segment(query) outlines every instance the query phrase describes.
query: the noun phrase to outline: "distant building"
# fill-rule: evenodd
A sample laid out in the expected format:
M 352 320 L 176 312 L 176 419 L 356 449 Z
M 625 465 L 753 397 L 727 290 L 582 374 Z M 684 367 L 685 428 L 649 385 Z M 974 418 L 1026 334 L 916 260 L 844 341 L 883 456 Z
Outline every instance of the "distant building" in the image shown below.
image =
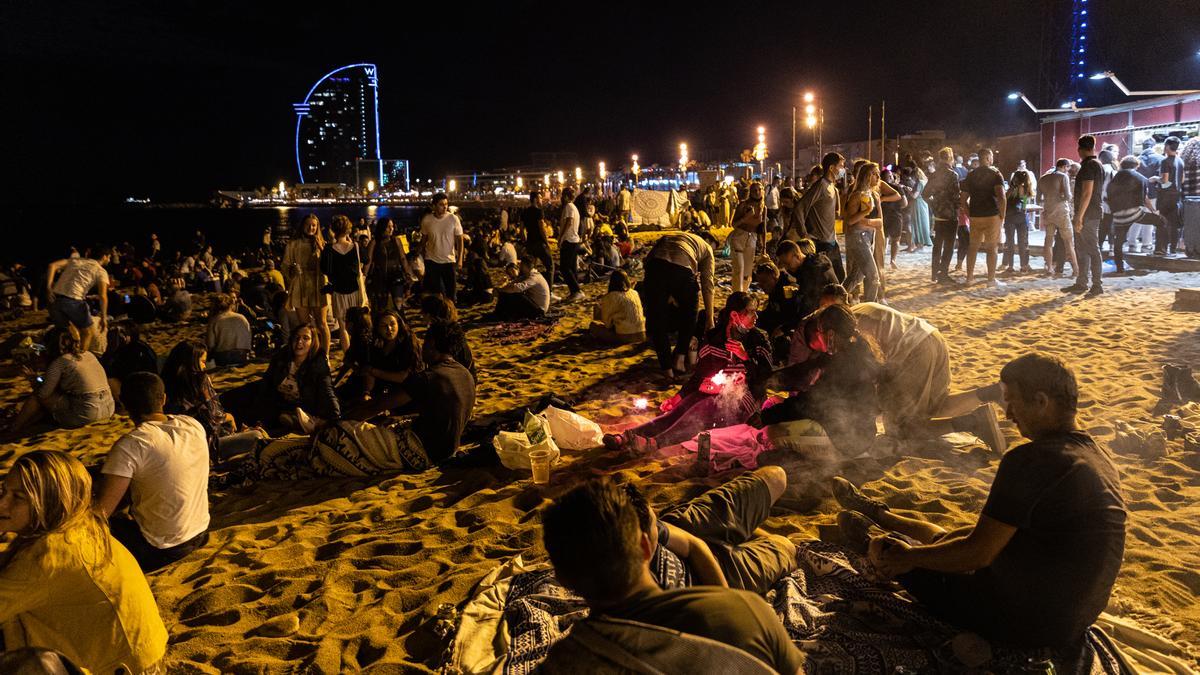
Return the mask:
M 374 64 L 361 63 L 344 66 L 328 73 L 316 82 L 301 103 L 293 104 L 297 114 L 296 133 L 296 159 L 300 183 L 340 183 L 362 187 L 370 180 L 380 187 L 384 184 L 380 147 L 377 68 Z M 371 175 L 362 175 L 362 169 L 369 171 Z

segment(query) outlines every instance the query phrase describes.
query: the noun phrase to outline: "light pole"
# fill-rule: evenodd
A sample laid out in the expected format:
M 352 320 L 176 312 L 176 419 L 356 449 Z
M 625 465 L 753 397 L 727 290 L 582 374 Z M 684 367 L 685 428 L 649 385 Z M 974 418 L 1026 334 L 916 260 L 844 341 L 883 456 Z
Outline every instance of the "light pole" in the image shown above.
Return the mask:
M 636 190 L 638 186 L 638 179 L 640 168 L 638 162 L 639 157 L 637 154 L 633 154 L 631 160 L 632 158 L 632 167 L 631 169 L 635 179 L 634 188 Z
M 574 172 L 575 182 L 578 187 L 582 184 L 582 171 L 581 167 L 576 167 Z
M 679 150 L 680 154 L 679 159 L 679 169 L 682 176 L 686 178 L 686 167 L 689 161 L 688 148 L 687 143 L 679 143 Z M 681 183 L 682 185 L 682 178 Z
M 814 137 L 814 142 L 816 142 L 818 120 L 817 116 L 818 112 L 815 102 L 815 95 L 810 91 L 803 93 L 804 110 L 805 114 L 805 124 L 808 129 L 812 130 Z M 796 144 L 797 122 L 797 107 L 793 105 L 792 112 L 792 179 L 794 184 L 796 176 L 796 165 L 797 159 Z
M 1174 95 L 1200 93 L 1200 90 L 1168 90 L 1146 91 L 1131 91 L 1122 83 L 1112 71 L 1105 71 L 1091 76 L 1090 80 L 1098 80 L 1109 79 L 1127 96 Z
M 600 184 L 602 194 L 607 194 L 608 192 L 606 179 L 607 177 L 606 165 L 604 161 L 600 161 L 598 164 L 598 173 Z
M 1078 108 L 1074 101 L 1066 102 L 1059 108 L 1039 109 L 1021 92 L 1014 92 L 1007 95 L 1007 100 L 1021 100 L 1035 113 L 1039 114 L 1050 113 L 1057 113 L 1066 110 L 1080 111 L 1085 110 L 1090 110 L 1093 108 Z
M 760 178 L 764 170 L 764 162 L 768 154 L 765 139 L 765 127 L 761 125 L 757 127 L 757 143 L 754 148 L 754 156 L 760 165 Z

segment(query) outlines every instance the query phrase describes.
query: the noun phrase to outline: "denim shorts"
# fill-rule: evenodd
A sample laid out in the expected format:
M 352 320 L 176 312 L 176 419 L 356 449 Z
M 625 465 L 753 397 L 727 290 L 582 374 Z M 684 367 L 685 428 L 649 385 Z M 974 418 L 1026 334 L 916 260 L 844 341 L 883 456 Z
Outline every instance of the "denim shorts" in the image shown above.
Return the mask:
M 89 307 L 86 301 L 60 295 L 56 295 L 49 309 L 49 314 L 52 321 L 59 329 L 64 328 L 68 322 L 81 329 L 88 328 L 92 325 L 92 319 Z

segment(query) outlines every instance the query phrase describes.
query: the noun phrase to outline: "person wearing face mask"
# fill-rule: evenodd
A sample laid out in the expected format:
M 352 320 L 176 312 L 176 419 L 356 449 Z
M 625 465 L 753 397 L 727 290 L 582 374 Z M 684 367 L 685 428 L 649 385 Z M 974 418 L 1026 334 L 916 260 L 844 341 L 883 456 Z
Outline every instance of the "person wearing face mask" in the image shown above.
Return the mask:
M 844 281 L 846 276 L 839 247 L 836 239 L 835 222 L 840 212 L 841 197 L 835 183 L 846 176 L 845 158 L 837 152 L 829 152 L 823 158 L 821 164 L 821 178 L 809 187 L 797 203 L 794 219 L 799 230 L 806 231 L 813 240 L 818 252 L 823 253 L 829 258 L 840 281 Z
M 745 422 L 759 409 L 766 396 L 766 381 L 772 371 L 772 352 L 769 339 L 765 332 L 756 327 L 757 303 L 753 296 L 744 292 L 736 292 L 730 295 L 714 327 L 706 335 L 699 353 L 699 359 L 690 379 L 677 394 L 662 404 L 663 414 L 648 423 L 628 430 L 623 435 L 605 435 L 605 444 L 611 449 L 629 446 L 642 451 L 684 442 L 703 430 L 728 426 Z

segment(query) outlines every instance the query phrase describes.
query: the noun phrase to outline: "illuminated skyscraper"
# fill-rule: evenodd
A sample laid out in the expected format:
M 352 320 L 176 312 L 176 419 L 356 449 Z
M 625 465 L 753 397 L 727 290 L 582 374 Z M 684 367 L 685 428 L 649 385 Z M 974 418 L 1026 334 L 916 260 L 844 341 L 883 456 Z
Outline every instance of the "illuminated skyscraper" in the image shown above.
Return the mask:
M 342 183 L 353 185 L 370 180 L 383 184 L 378 115 L 378 83 L 376 65 L 361 63 L 344 66 L 328 73 L 315 83 L 303 101 L 293 105 L 297 114 L 296 135 L 296 159 L 300 183 Z M 365 160 L 361 165 L 367 175 L 361 175 L 359 160 Z

